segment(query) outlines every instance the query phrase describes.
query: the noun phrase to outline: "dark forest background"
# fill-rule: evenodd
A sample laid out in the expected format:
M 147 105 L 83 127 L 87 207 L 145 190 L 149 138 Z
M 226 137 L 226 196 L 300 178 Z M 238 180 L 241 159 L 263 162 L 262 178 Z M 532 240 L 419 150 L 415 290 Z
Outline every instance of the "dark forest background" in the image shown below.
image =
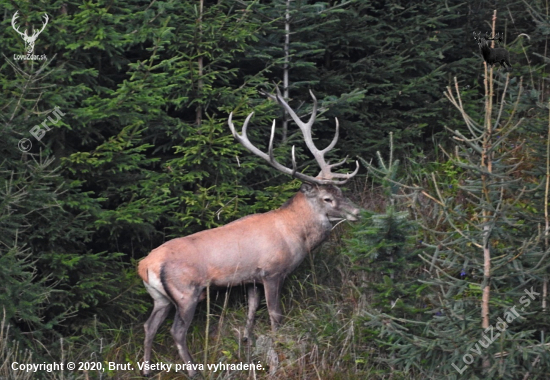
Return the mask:
M 289 102 L 303 118 L 311 111 L 310 89 L 320 101 L 321 114 L 314 128 L 318 146 L 328 145 L 334 134 L 334 116 L 340 120 L 340 138 L 332 157 L 359 157 L 364 167 L 343 190 L 366 210 L 360 223 L 338 225 L 322 247 L 286 280 L 283 298 L 284 324 L 277 334 L 271 333 L 264 303 L 257 315 L 256 345 L 250 348 L 240 343 L 247 305 L 241 288 L 212 293 L 212 307 L 199 306 L 189 336 L 189 347 L 198 363 L 262 361 L 268 369 L 262 373 L 234 372 L 204 373 L 205 378 L 384 379 L 545 379 L 550 367 L 547 308 L 550 152 L 549 92 L 547 66 L 550 30 L 550 5 L 547 0 L 459 1 L 173 1 L 81 1 L 1 1 L 3 33 L 0 43 L 0 304 L 1 308 L 0 369 L 1 378 L 139 378 L 139 371 L 83 371 L 28 374 L 11 370 L 11 363 L 73 361 L 136 363 L 142 358 L 143 327 L 153 305 L 135 271 L 137 261 L 169 239 L 225 224 L 242 216 L 279 207 L 299 188 L 300 182 L 280 174 L 235 142 L 226 123 L 231 111 L 238 127 L 250 112 L 255 112 L 249 134 L 257 146 L 266 147 L 272 119 L 278 119 L 276 157 L 289 164 L 291 145 L 299 147 L 300 170 L 313 175 L 316 169 L 292 122 L 284 134 L 280 108 L 259 91 L 274 92 L 288 72 Z M 491 32 L 495 13 L 495 32 L 502 33 L 514 67 L 510 74 L 501 69 L 486 70 L 472 32 Z M 25 45 L 10 23 L 17 10 L 19 30 L 39 28 L 46 12 L 50 21 L 36 40 L 35 55 L 46 55 L 48 60 L 22 61 L 13 57 L 24 53 Z M 175 363 L 180 360 L 166 323 L 155 340 L 154 361 Z M 285 25 L 290 31 L 290 43 L 285 51 Z M 40 141 L 30 131 L 37 125 L 42 132 Z M 508 323 L 506 329 L 497 330 L 499 317 Z M 185 375 L 169 373 L 166 379 Z

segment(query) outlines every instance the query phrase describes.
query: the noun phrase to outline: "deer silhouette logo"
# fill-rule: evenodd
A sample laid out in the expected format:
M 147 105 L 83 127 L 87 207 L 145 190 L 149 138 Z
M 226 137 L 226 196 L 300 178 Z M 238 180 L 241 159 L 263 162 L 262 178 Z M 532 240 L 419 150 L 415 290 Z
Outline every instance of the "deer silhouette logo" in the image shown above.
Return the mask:
M 45 28 L 48 23 L 49 19 L 48 15 L 45 13 L 42 17 L 44 18 L 44 22 L 42 27 L 39 31 L 35 31 L 33 26 L 33 33 L 29 36 L 26 28 L 24 32 L 20 32 L 18 27 L 15 23 L 18 17 L 18 10 L 12 17 L 11 24 L 13 28 L 23 39 L 25 43 L 25 48 L 27 55 L 33 55 L 34 52 L 35 42 L 37 38 L 42 32 Z

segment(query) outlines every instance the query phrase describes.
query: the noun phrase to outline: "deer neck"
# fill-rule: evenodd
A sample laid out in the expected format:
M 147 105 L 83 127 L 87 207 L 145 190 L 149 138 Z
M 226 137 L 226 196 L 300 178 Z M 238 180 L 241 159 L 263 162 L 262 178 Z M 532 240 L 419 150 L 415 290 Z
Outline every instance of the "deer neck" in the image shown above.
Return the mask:
M 288 225 L 290 233 L 302 244 L 307 251 L 315 249 L 323 241 L 327 238 L 330 233 L 332 226 L 327 216 L 316 211 L 302 192 L 296 194 L 278 210 L 283 216 Z
M 480 50 L 485 60 L 486 60 L 490 57 L 491 53 L 491 49 L 488 44 L 488 42 L 485 42 L 484 44 L 480 46 Z

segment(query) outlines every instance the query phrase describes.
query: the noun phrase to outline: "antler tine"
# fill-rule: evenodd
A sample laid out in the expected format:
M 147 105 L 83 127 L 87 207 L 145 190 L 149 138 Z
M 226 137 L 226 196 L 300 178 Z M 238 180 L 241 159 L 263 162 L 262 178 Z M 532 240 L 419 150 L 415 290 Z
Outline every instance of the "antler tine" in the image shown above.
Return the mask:
M 317 109 L 317 100 L 313 93 L 312 93 L 310 89 L 310 93 L 314 102 L 313 107 L 312 114 L 309 119 L 307 123 L 303 122 L 286 102 L 283 97 L 277 85 L 276 88 L 277 93 L 276 98 L 280 105 L 289 113 L 292 118 L 300 128 L 303 132 L 305 128 L 309 130 L 309 135 L 311 135 L 311 128 L 316 119 Z
M 274 157 L 273 148 L 273 144 L 274 136 L 275 132 L 276 122 L 277 121 L 273 120 L 272 127 L 269 144 L 268 151 L 269 157 L 269 161 L 271 164 L 275 162 L 276 164 L 276 161 Z M 292 149 L 292 169 L 291 176 L 295 178 L 297 171 L 297 165 L 295 157 L 295 147 L 293 144 Z
M 306 145 L 313 155 L 321 170 L 319 177 L 327 179 L 330 179 L 330 170 L 327 171 L 327 164 L 324 158 L 324 154 L 327 150 L 319 150 L 314 144 L 312 136 L 312 126 L 316 119 L 318 102 L 314 94 L 310 91 L 313 101 L 313 108 L 311 116 L 307 123 L 304 123 L 297 115 L 283 98 L 278 87 L 277 88 L 277 100 L 282 107 L 286 110 L 302 132 Z M 334 144 L 331 143 L 329 146 Z
M 293 167 L 292 172 L 292 176 L 294 177 L 297 171 L 297 166 L 295 156 L 295 147 L 293 144 L 292 149 L 292 163 Z
M 351 173 L 331 173 L 331 174 L 333 178 L 343 178 L 346 180 L 338 182 L 338 184 L 344 184 L 358 173 L 360 167 L 358 161 L 354 161 L 356 162 L 356 169 Z M 332 167 L 330 168 L 335 167 L 341 165 L 347 160 L 347 156 L 344 160 L 338 163 L 329 166 Z
M 343 160 L 333 164 L 330 164 L 328 165 L 331 169 L 342 165 L 346 162 L 349 157 L 350 156 L 346 156 Z M 334 175 L 338 174 L 339 173 L 334 173 Z
M 307 146 L 317 159 L 317 154 L 319 151 L 314 144 L 312 138 L 312 134 L 311 130 L 312 126 L 315 121 L 317 113 L 317 99 L 310 90 L 313 101 L 313 109 L 310 118 L 307 123 L 304 123 L 297 115 L 283 98 L 278 87 L 276 87 L 277 93 L 276 98 L 279 103 L 289 114 L 293 120 L 298 126 L 302 132 L 305 141 Z M 321 162 L 318 163 L 321 165 Z
M 273 150 L 273 145 L 275 130 L 276 125 L 276 121 L 274 120 L 273 120 L 270 137 L 269 143 L 268 150 L 269 157 L 271 162 L 275 161 Z
M 339 137 L 339 122 L 337 118 L 335 116 L 336 128 L 336 129 L 334 137 L 332 141 L 325 149 L 321 150 L 321 152 L 323 155 L 328 152 L 333 149 L 337 142 Z M 335 166 L 330 166 L 333 167 Z

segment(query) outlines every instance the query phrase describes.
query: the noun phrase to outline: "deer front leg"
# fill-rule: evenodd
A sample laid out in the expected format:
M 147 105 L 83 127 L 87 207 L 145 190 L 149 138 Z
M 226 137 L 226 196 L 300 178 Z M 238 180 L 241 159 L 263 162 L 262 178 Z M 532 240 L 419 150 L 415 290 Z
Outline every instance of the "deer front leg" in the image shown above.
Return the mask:
M 252 340 L 255 315 L 260 302 L 260 293 L 257 285 L 255 283 L 248 286 L 248 313 L 246 325 L 244 334 L 243 339 L 244 342 L 251 342 Z
M 280 277 L 275 277 L 277 278 L 264 279 L 264 287 L 267 306 L 271 322 L 272 330 L 274 332 L 278 329 L 283 317 L 280 304 L 280 297 L 284 278 Z

